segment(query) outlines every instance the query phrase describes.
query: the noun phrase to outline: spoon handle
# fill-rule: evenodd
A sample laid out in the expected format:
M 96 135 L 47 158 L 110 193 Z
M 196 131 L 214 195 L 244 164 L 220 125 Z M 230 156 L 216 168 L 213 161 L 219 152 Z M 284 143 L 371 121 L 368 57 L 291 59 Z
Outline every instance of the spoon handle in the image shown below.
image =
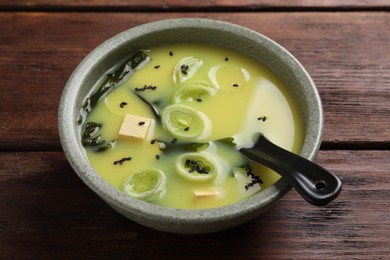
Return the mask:
M 263 136 L 260 136 L 254 147 L 241 149 L 241 152 L 248 157 L 265 165 L 285 177 L 289 182 L 298 192 L 301 196 L 314 205 L 325 205 L 337 197 L 341 189 L 341 181 L 334 175 L 320 166 L 306 159 L 288 151 L 274 144 Z

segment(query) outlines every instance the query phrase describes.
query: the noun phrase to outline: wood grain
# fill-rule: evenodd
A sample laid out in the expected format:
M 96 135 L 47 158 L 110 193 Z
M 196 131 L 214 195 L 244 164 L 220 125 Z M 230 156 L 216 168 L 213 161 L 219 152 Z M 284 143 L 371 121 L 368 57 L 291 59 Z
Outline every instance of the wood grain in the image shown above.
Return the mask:
M 390 14 L 385 12 L 329 13 L 314 12 L 300 13 L 143 13 L 14 13 L 4 13 L 0 14 L 0 30 L 2 34 L 0 40 L 0 69 L 2 73 L 0 84 L 0 123 L 0 150 L 56 150 L 60 149 L 57 131 L 57 109 L 62 90 L 70 74 L 85 55 L 104 40 L 122 31 L 140 24 L 161 19 L 180 17 L 203 17 L 228 21 L 251 28 L 277 41 L 298 58 L 312 76 L 318 87 L 324 106 L 325 121 L 324 142 L 326 146 L 349 145 L 362 148 L 372 145 L 377 148 L 386 149 L 390 146 L 390 53 L 386 50 L 390 43 L 390 34 L 384 32 L 390 28 Z
M 242 10 L 276 10 L 280 9 L 285 10 L 335 10 L 333 9 L 342 10 L 360 10 L 358 9 L 369 10 L 382 9 L 390 7 L 389 1 L 383 0 L 365 0 L 361 1 L 347 0 L 342 1 L 334 0 L 315 1 L 315 0 L 257 0 L 243 0 L 239 1 L 229 0 L 206 0 L 196 1 L 174 0 L 134 0 L 130 1 L 122 0 L 96 0 L 92 1 L 86 0 L 69 1 L 63 0 L 21 0 L 17 1 L 5 0 L 0 1 L 0 9 L 7 10 L 102 10 L 134 11 L 135 10 L 184 10 L 189 11 L 193 10 L 200 11 L 233 10 L 237 11 Z
M 341 177 L 344 185 L 340 196 L 328 206 L 318 207 L 309 205 L 292 190 L 271 209 L 261 216 L 239 227 L 215 234 L 191 236 L 169 234 L 152 230 L 134 223 L 117 214 L 87 188 L 72 170 L 61 152 L 22 152 L 0 153 L 0 222 L 0 259 L 58 258 L 65 259 L 73 258 L 148 259 L 170 259 L 184 256 L 188 259 L 199 259 L 207 256 L 223 259 L 387 259 L 390 255 L 390 242 L 388 238 L 390 231 L 390 178 L 388 172 L 390 162 L 384 158 L 390 158 L 390 151 L 321 151 L 316 161 Z

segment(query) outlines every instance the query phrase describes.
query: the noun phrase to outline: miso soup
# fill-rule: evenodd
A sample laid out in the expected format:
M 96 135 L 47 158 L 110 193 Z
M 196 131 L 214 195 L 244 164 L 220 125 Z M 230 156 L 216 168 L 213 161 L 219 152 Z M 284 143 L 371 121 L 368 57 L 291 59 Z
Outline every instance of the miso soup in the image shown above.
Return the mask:
M 253 146 L 259 133 L 263 134 L 272 142 L 290 151 L 298 152 L 302 142 L 302 125 L 296 106 L 286 89 L 282 81 L 265 66 L 256 60 L 237 51 L 225 47 L 194 43 L 182 43 L 150 47 L 149 49 L 135 51 L 104 75 L 84 101 L 79 118 L 81 141 L 92 167 L 110 184 L 132 197 L 167 207 L 187 209 L 200 209 L 223 206 L 241 201 L 265 189 L 278 180 L 280 176 L 266 167 L 247 158 L 238 151 L 239 148 Z

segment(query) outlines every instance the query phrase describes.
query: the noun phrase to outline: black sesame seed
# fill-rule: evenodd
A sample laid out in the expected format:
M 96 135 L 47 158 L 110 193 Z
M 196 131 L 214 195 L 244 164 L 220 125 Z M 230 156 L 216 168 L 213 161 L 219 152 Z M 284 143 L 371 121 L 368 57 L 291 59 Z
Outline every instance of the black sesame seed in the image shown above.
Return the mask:
M 239 85 L 235 83 L 231 86 L 236 87 L 240 86 Z
M 119 106 L 122 108 L 127 105 L 127 102 L 121 102 Z
M 226 58 L 223 60 L 228 61 L 229 60 L 228 57 L 224 57 Z
M 158 161 L 160 159 L 160 155 L 156 154 L 158 155 L 155 156 Z
M 187 71 L 183 69 L 182 68 L 181 72 L 186 75 L 187 75 Z
M 120 162 L 118 161 L 114 161 L 113 164 L 116 165 Z
M 188 158 L 185 163 L 186 166 L 190 164 L 190 162 L 191 162 Z
M 152 139 L 154 140 L 151 140 L 151 144 L 154 144 L 156 141 L 156 139 Z
M 267 117 L 266 119 L 266 116 L 262 116 L 264 117 L 258 117 L 257 119 L 260 121 L 266 121 Z
M 200 98 L 195 99 L 199 102 L 202 102 L 202 99 Z
M 143 121 L 139 122 L 138 125 L 140 125 L 140 126 L 145 124 L 145 122 Z
M 184 131 L 187 131 L 191 128 L 187 126 L 187 127 L 184 128 Z
M 156 69 L 160 68 L 160 65 L 157 65 L 153 67 Z
M 169 55 L 172 56 L 173 56 L 173 52 L 171 51 L 169 51 Z
M 176 143 L 177 139 L 178 138 L 175 138 L 171 140 L 172 145 L 174 143 Z

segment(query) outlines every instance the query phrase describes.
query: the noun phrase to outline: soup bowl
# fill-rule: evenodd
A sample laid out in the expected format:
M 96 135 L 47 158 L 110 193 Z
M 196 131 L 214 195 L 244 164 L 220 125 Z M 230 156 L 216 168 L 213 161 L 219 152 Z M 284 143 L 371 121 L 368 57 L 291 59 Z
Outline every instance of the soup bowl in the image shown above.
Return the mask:
M 239 51 L 256 59 L 271 69 L 287 86 L 290 93 L 296 101 L 303 124 L 303 140 L 299 155 L 310 160 L 315 158 L 321 143 L 323 124 L 322 106 L 318 92 L 311 78 L 301 64 L 286 50 L 274 41 L 259 33 L 241 26 L 221 21 L 207 19 L 189 18 L 158 21 L 138 26 L 123 32 L 107 40 L 96 48 L 85 57 L 71 75 L 63 91 L 59 107 L 58 124 L 61 143 L 65 154 L 71 166 L 84 183 L 104 201 L 118 212 L 133 221 L 145 226 L 162 231 L 185 234 L 208 233 L 224 230 L 241 224 L 262 214 L 291 189 L 289 183 L 283 178 L 264 190 L 243 201 L 223 207 L 196 210 L 190 209 L 178 209 L 160 206 L 132 198 L 108 183 L 92 168 L 87 158 L 85 150 L 80 141 L 80 131 L 77 119 L 84 99 L 94 85 L 105 72 L 112 67 L 132 50 L 141 49 L 147 46 L 178 42 L 199 42 L 225 46 Z

